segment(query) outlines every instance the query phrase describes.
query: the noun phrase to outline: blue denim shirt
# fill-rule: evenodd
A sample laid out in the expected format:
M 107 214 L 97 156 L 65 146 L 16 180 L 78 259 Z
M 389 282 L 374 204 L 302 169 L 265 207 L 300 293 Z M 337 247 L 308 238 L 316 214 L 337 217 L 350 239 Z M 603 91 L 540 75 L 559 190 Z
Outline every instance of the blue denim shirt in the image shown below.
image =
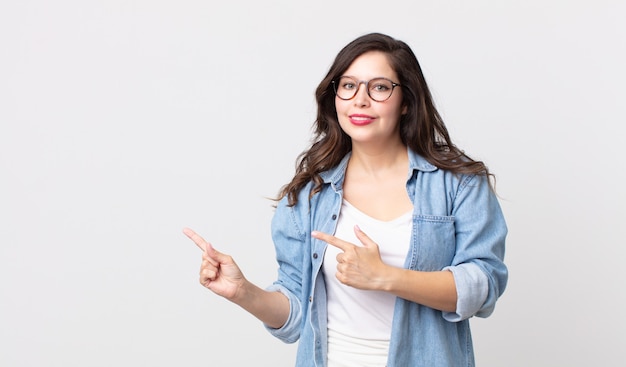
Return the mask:
M 492 313 L 497 299 L 504 292 L 509 272 L 503 262 L 507 229 L 498 201 L 484 176 L 458 175 L 437 168 L 409 149 L 409 170 L 406 188 L 414 206 L 411 242 L 404 266 L 409 269 L 424 271 L 437 271 L 447 269 L 453 273 L 458 297 L 456 313 L 443 312 L 400 298 L 396 298 L 387 367 L 403 367 L 474 366 L 474 355 L 468 319 L 473 316 L 486 317 Z M 338 166 L 322 174 L 325 186 L 309 200 L 312 183 L 300 191 L 298 205 L 289 208 L 285 197 L 278 203 L 272 222 L 272 233 L 278 265 L 278 279 L 266 289 L 281 292 L 289 299 L 290 313 L 286 323 L 278 329 L 266 327 L 272 334 L 287 343 L 299 342 L 296 367 L 326 366 L 327 342 L 327 316 L 325 283 L 321 268 L 327 244 L 309 236 L 312 230 L 334 233 L 342 202 L 342 186 L 349 157 L 349 153 Z

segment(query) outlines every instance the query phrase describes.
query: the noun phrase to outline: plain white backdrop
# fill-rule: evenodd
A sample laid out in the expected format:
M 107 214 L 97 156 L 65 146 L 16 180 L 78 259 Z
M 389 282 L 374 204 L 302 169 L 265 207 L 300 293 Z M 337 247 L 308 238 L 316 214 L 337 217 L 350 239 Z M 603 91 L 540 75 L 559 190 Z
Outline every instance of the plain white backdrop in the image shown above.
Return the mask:
M 478 366 L 623 366 L 626 295 L 623 275 L 626 209 L 624 160 L 626 104 L 624 1 L 517 1 L 241 1 L 3 0 L 0 4 L 0 366 L 293 366 L 295 347 L 273 339 L 256 319 L 198 285 L 200 251 L 180 233 L 185 225 L 195 229 L 222 251 L 233 255 L 250 279 L 264 287 L 277 275 L 269 227 L 272 211 L 270 198 L 292 177 L 296 155 L 306 148 L 315 114 L 313 93 L 340 48 L 356 37 L 376 30 L 406 41 L 418 56 L 437 103 L 455 142 L 472 156 L 485 161 L 498 177 L 497 187 L 510 230 L 506 261 L 510 268 L 510 285 L 490 318 L 472 320 Z

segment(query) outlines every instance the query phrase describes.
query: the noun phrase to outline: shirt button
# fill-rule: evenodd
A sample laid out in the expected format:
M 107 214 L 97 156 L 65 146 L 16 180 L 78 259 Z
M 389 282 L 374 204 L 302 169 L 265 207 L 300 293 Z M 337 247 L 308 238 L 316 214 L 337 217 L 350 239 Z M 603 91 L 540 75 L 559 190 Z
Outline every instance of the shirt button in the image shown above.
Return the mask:
M 313 256 L 314 259 L 317 259 L 318 258 L 318 254 L 316 253 L 314 253 Z
M 312 302 L 312 296 L 309 297 L 309 302 Z
M 336 220 L 337 216 L 338 215 L 334 214 L 332 216 L 332 220 Z

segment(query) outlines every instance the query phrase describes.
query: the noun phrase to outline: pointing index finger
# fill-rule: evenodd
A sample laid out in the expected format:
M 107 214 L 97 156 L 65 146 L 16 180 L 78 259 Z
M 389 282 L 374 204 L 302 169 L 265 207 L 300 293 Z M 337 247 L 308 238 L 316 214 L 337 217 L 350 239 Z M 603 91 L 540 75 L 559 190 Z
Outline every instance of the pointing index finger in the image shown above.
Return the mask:
M 189 228 L 183 228 L 183 233 L 195 243 L 202 251 L 206 252 L 206 248 L 207 242 L 199 235 L 195 232 Z
M 331 245 L 340 249 L 344 252 L 354 245 L 353 245 L 334 236 L 329 234 L 317 231 L 312 231 L 311 233 L 312 237 L 323 241 Z

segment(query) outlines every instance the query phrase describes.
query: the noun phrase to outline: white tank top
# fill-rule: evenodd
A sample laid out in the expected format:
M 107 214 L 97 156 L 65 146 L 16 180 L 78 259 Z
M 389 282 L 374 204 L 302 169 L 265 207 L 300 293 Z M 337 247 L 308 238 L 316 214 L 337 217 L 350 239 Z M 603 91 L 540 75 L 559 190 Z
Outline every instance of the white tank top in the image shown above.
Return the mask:
M 396 295 L 381 291 L 361 290 L 341 284 L 335 276 L 337 264 L 336 257 L 341 250 L 329 245 L 326 250 L 322 267 L 326 282 L 328 319 L 328 367 L 351 366 L 384 366 L 386 362 Z M 354 226 L 358 225 L 379 247 L 382 259 L 386 264 L 397 267 L 403 267 L 408 252 L 412 227 L 412 211 L 392 221 L 380 221 L 365 214 L 344 199 L 338 221 L 335 236 L 359 246 L 362 245 L 354 233 Z

